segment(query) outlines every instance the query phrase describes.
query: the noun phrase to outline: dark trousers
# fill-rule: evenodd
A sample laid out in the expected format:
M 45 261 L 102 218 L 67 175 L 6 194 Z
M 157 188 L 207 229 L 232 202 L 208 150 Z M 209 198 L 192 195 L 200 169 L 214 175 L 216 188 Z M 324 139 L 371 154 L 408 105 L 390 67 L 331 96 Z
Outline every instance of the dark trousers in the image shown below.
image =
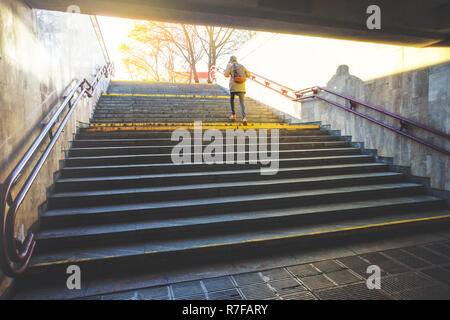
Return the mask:
M 239 96 L 239 102 L 240 102 L 242 118 L 246 117 L 245 112 L 244 99 L 245 93 L 243 92 L 231 92 L 230 95 L 230 99 L 231 111 L 233 115 L 235 114 L 234 101 L 234 99 L 236 95 Z

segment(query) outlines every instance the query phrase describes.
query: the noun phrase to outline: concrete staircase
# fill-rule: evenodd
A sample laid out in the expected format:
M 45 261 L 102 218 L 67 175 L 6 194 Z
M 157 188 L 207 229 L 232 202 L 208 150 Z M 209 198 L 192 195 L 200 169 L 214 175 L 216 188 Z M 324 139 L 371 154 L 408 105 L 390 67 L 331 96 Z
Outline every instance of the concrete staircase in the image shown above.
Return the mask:
M 222 89 L 213 85 L 196 85 L 137 83 L 113 83 L 107 95 L 103 95 L 96 108 L 89 128 L 81 129 L 74 140 L 48 202 L 48 209 L 41 215 L 36 249 L 28 273 L 16 282 L 16 298 L 76 298 L 122 290 L 134 278 L 133 286 L 145 287 L 164 272 L 173 268 L 265 255 L 303 246 L 315 247 L 332 246 L 337 243 L 371 237 L 379 239 L 402 233 L 417 233 L 447 227 L 450 211 L 443 200 L 427 195 L 421 185 L 408 182 L 404 175 L 390 171 L 387 165 L 374 162 L 373 158 L 317 127 L 288 127 L 264 106 L 251 99 L 246 100 L 249 124 L 262 123 L 268 128 L 280 126 L 280 168 L 277 175 L 260 175 L 260 164 L 173 164 L 170 155 L 172 148 L 177 142 L 171 140 L 171 129 L 178 123 L 188 123 L 198 120 L 208 123 L 225 123 L 229 114 L 229 102 Z M 82 290 L 66 289 L 67 265 L 79 265 L 82 271 Z

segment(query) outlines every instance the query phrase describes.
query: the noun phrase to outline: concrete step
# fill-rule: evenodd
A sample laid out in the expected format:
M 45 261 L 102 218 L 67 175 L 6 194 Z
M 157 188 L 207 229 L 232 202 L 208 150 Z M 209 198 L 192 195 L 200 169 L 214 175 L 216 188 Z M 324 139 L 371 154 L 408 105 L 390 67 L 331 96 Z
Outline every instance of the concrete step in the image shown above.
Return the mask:
M 104 139 L 126 139 L 130 140 L 139 139 L 160 139 L 164 138 L 169 142 L 174 130 L 141 131 L 121 131 L 111 132 L 87 131 L 90 129 L 80 129 L 80 131 L 75 138 L 81 140 Z M 284 137 L 291 139 L 317 139 L 332 140 L 339 139 L 336 137 L 330 137 L 326 131 L 317 129 L 302 129 L 296 130 L 278 129 L 280 143 Z M 193 137 L 193 130 L 188 130 Z M 224 134 L 225 130 L 219 130 Z M 270 136 L 270 130 L 268 130 L 268 136 Z M 316 138 L 319 136 L 323 138 Z
M 222 99 L 230 95 L 222 90 L 199 89 L 191 91 L 181 90 L 163 90 L 159 91 L 151 90 L 149 93 L 144 90 L 123 89 L 115 92 L 109 91 L 101 96 L 102 99 L 109 99 L 132 98 L 168 98 L 183 99 L 181 98 L 190 99 L 199 99 L 203 98 L 214 99 Z
M 201 198 L 190 200 L 182 200 L 133 203 L 118 205 L 106 205 L 91 207 L 63 208 L 48 210 L 41 215 L 40 220 L 42 228 L 48 228 L 58 226 L 93 224 L 105 223 L 105 218 L 109 221 L 131 221 L 145 217 L 156 219 L 185 216 L 205 215 L 211 212 L 225 212 L 230 213 L 243 211 L 282 208 L 317 204 L 334 203 L 387 198 L 419 195 L 424 193 L 423 186 L 411 183 L 400 182 L 398 183 L 344 187 L 286 192 L 223 197 Z
M 69 153 L 69 157 L 101 156 L 114 155 L 147 154 L 158 154 L 170 153 L 178 142 L 175 140 L 169 145 L 153 146 L 154 145 L 132 146 L 125 145 L 113 147 L 110 146 L 106 147 L 94 147 L 80 148 L 72 147 Z M 279 150 L 300 150 L 326 148 L 326 149 L 333 148 L 342 148 L 349 147 L 349 143 L 344 141 L 333 141 L 329 142 L 284 142 L 279 143 Z M 246 150 L 253 148 L 258 149 L 258 144 L 239 144 L 235 143 L 235 150 L 242 148 Z M 195 148 L 201 145 L 193 144 L 192 148 Z
M 181 281 L 195 280 L 245 272 L 266 270 L 272 267 L 282 265 L 279 257 L 287 257 L 294 252 L 298 254 L 307 255 L 306 262 L 323 260 L 321 252 L 332 252 L 330 258 L 342 256 L 341 248 L 360 242 L 362 238 L 374 244 L 387 240 L 401 239 L 420 230 L 420 235 L 429 236 L 446 230 L 449 225 L 445 218 L 441 218 L 437 215 L 432 216 L 431 209 L 423 221 L 412 220 L 394 220 L 390 225 L 384 224 L 379 227 L 352 227 L 347 233 L 340 231 L 333 233 L 318 233 L 303 237 L 285 238 L 261 243 L 257 241 L 247 242 L 245 246 L 210 246 L 199 249 L 180 251 L 167 251 L 155 252 L 149 255 L 141 254 L 97 260 L 90 260 L 89 255 L 85 255 L 85 260 L 77 263 L 82 269 L 82 290 L 67 290 L 67 263 L 42 265 L 28 270 L 27 274 L 16 280 L 14 299 L 88 299 L 101 295 L 119 293 L 120 297 L 120 291 L 135 290 L 175 283 Z M 239 264 L 240 270 L 228 268 Z M 241 268 L 251 262 L 249 268 Z M 262 265 L 253 262 L 265 261 Z M 180 275 L 185 279 L 180 281 Z M 210 271 L 214 272 L 208 275 Z
M 133 112 L 156 113 L 161 113 L 172 114 L 176 112 L 181 114 L 200 113 L 212 114 L 226 112 L 230 112 L 230 104 L 220 104 L 212 106 L 206 103 L 205 105 L 193 104 L 179 105 L 171 104 L 162 105 L 160 104 L 156 105 L 120 104 L 115 105 L 111 104 L 105 104 L 96 106 L 95 110 L 95 114 L 118 113 Z M 270 115 L 273 114 L 268 108 L 250 104 L 245 104 L 245 110 L 250 113 L 255 113 L 259 112 Z M 240 105 L 235 105 L 240 111 Z
M 58 179 L 55 184 L 55 193 L 75 191 L 106 190 L 112 189 L 135 188 L 151 186 L 167 186 L 223 182 L 246 181 L 256 181 L 268 179 L 270 177 L 262 175 L 259 169 L 253 169 L 249 170 L 214 171 L 198 172 L 189 172 L 161 174 L 111 176 L 101 177 L 101 176 L 74 178 Z M 331 176 L 341 174 L 382 172 L 388 170 L 388 166 L 380 163 L 366 163 L 360 164 L 355 164 L 333 165 L 305 167 L 280 168 L 275 178 L 293 178 L 308 177 Z
M 165 112 L 140 112 L 137 110 L 128 111 L 124 110 L 119 112 L 108 112 L 96 113 L 92 119 L 115 119 L 124 118 L 122 119 L 139 117 L 140 116 L 148 118 L 185 118 L 184 122 L 193 122 L 188 120 L 191 118 L 196 118 L 200 117 L 205 118 L 221 118 L 230 116 L 230 110 L 224 110 L 216 112 L 177 112 L 179 111 L 170 112 L 166 110 Z M 246 116 L 256 118 L 279 118 L 273 114 L 266 113 L 262 112 L 246 112 Z M 236 111 L 239 116 L 240 112 Z
M 331 224 L 327 222 L 321 222 L 272 228 L 268 226 L 263 230 L 240 231 L 236 229 L 221 233 L 201 235 L 192 234 L 188 237 L 173 237 L 169 239 L 143 239 L 130 243 L 90 245 L 87 249 L 57 250 L 48 252 L 38 253 L 31 260 L 32 269 L 45 269 L 53 265 L 57 265 L 82 264 L 88 262 L 145 255 L 168 254 L 176 254 L 180 252 L 203 250 L 209 248 L 214 248 L 214 252 L 218 255 L 218 251 L 223 254 L 223 250 L 232 250 L 239 247 L 245 247 L 248 251 L 255 246 L 266 245 L 279 241 L 294 241 L 298 243 L 304 241 L 312 241 L 318 237 L 328 237 L 330 241 L 336 236 L 349 235 L 363 231 L 375 230 L 380 231 L 386 228 L 401 228 L 407 225 L 418 227 L 428 222 L 435 223 L 448 223 L 450 216 L 450 210 L 444 209 L 443 210 L 411 212 L 406 213 L 388 214 L 381 216 L 364 217 L 341 221 L 337 224 Z M 267 249 L 267 254 L 271 253 Z
M 355 218 L 363 218 L 379 216 L 381 211 L 384 215 L 416 212 L 425 209 L 432 210 L 441 210 L 445 208 L 443 200 L 429 196 L 417 196 L 415 197 L 402 197 L 380 200 L 369 200 L 349 202 L 334 204 L 323 204 L 281 209 L 218 214 L 213 213 L 201 216 L 154 220 L 150 219 L 130 222 L 114 223 L 109 222 L 102 225 L 66 227 L 42 230 L 36 237 L 39 245 L 37 251 L 42 252 L 48 252 L 57 248 L 70 247 L 80 249 L 89 247 L 93 242 L 133 242 L 144 237 L 148 239 L 168 239 L 188 237 L 193 233 L 205 236 L 238 228 L 242 231 L 261 230 L 278 227 L 300 225 L 323 222 L 335 223 Z
M 213 106 L 207 104 L 203 105 L 196 104 L 190 105 L 176 105 L 172 104 L 162 105 L 137 105 L 121 104 L 114 105 L 110 104 L 108 105 L 100 105 L 95 108 L 95 115 L 100 114 L 113 114 L 117 113 L 140 112 L 153 114 L 157 113 L 162 114 L 164 113 L 169 115 L 171 114 L 178 113 L 187 115 L 192 113 L 197 114 L 213 114 L 226 112 L 230 112 L 230 104 L 217 105 Z M 267 108 L 249 104 L 245 106 L 245 110 L 249 113 L 259 113 L 270 115 L 274 114 Z M 240 111 L 240 107 L 238 104 L 239 109 Z
M 100 108 L 122 108 L 120 107 L 140 108 L 150 110 L 154 108 L 162 108 L 160 109 L 170 108 L 174 110 L 194 108 L 207 110 L 210 109 L 230 109 L 230 102 L 227 98 L 223 99 L 214 99 L 184 98 L 180 99 L 174 98 L 152 98 L 134 97 L 129 99 L 125 98 L 105 100 L 106 99 L 100 98 L 98 106 Z M 252 100 L 245 99 L 244 104 L 247 108 L 263 110 L 270 110 L 268 107 L 251 101 Z M 239 102 L 236 98 L 235 103 L 235 107 L 241 107 Z
M 230 109 L 231 104 L 228 99 L 210 100 L 212 99 L 182 99 L 170 98 L 162 100 L 150 99 L 130 99 L 106 100 L 101 98 L 96 106 L 96 111 L 105 108 L 113 109 L 118 107 L 129 108 L 141 108 L 150 111 L 156 108 L 163 110 L 166 108 L 170 108 L 174 110 L 182 110 L 185 106 L 191 109 L 195 109 L 207 111 L 213 110 Z M 269 107 L 253 101 L 254 100 L 245 99 L 244 104 L 247 108 L 258 110 L 270 111 Z M 239 102 L 236 98 L 235 102 L 235 106 L 241 107 Z
M 262 167 L 260 164 L 218 164 L 212 165 L 201 163 L 180 164 L 174 165 L 171 163 L 157 163 L 153 164 L 135 164 L 113 165 L 82 166 L 78 167 L 63 167 L 60 172 L 62 178 L 79 177 L 120 175 L 141 174 L 162 173 L 187 172 L 220 171 L 258 169 Z M 311 166 L 364 163 L 373 162 L 373 157 L 366 155 L 347 155 L 345 156 L 334 156 L 302 158 L 280 158 L 279 161 L 280 168 Z
M 39 242 L 39 248 L 41 252 L 54 248 L 59 247 L 60 241 L 68 241 L 63 245 L 68 245 L 72 240 L 74 245 L 79 245 L 84 240 L 93 241 L 93 237 L 102 238 L 110 237 L 110 240 L 117 240 L 119 236 L 125 236 L 129 240 L 135 233 L 142 237 L 142 232 L 136 231 L 153 232 L 153 237 L 157 231 L 163 231 L 156 236 L 166 238 L 170 231 L 170 239 L 184 229 L 190 232 L 193 226 L 203 232 L 215 232 L 219 229 L 211 230 L 216 227 L 223 228 L 235 227 L 240 221 L 247 222 L 242 229 L 267 228 L 267 225 L 286 224 L 291 226 L 295 224 L 302 225 L 308 223 L 327 220 L 336 222 L 349 219 L 355 216 L 359 218 L 383 214 L 412 212 L 424 209 L 445 209 L 444 200 L 430 196 L 424 195 L 412 197 L 402 197 L 379 200 L 368 200 L 348 202 L 333 204 L 324 204 L 272 210 L 267 210 L 218 214 L 212 212 L 207 215 L 188 217 L 182 217 L 170 219 L 153 219 L 149 218 L 134 221 L 129 223 L 123 222 L 115 224 L 108 222 L 102 225 L 92 225 L 61 228 L 52 228 L 40 231 L 35 237 Z M 59 242 L 51 242 L 56 239 Z
M 229 94 L 213 94 L 211 95 L 206 92 L 199 93 L 179 93 L 181 94 L 153 93 L 148 94 L 142 93 L 132 93 L 110 94 L 105 94 L 101 96 L 101 101 L 144 101 L 157 102 L 161 101 L 170 102 L 179 102 L 183 103 L 196 102 L 207 102 L 212 105 L 217 102 L 229 102 Z M 251 101 L 256 102 L 256 101 L 245 96 L 245 101 Z M 235 98 L 236 102 L 239 98 Z
M 156 111 L 160 112 L 171 111 L 178 111 L 182 112 L 195 111 L 211 112 L 229 110 L 231 106 L 229 101 L 224 99 L 220 101 L 216 101 L 212 104 L 211 101 L 202 101 L 194 100 L 189 102 L 181 100 L 176 101 L 172 99 L 165 101 L 155 101 L 151 100 L 145 101 L 104 101 L 101 98 L 95 108 L 96 112 L 112 111 L 113 112 L 123 110 L 140 110 L 144 112 L 152 112 Z M 244 103 L 246 110 L 252 111 L 271 112 L 271 109 L 265 106 L 246 100 Z M 240 103 L 236 100 L 235 107 L 240 107 Z
M 224 197 L 243 195 L 260 194 L 281 192 L 285 190 L 295 191 L 300 190 L 315 190 L 339 187 L 358 186 L 364 185 L 394 183 L 403 181 L 404 177 L 401 173 L 382 172 L 380 173 L 369 173 L 340 175 L 320 177 L 297 178 L 283 179 L 270 179 L 255 181 L 222 182 L 218 183 L 175 186 L 155 187 L 126 188 L 115 190 L 106 190 L 84 191 L 60 193 L 55 193 L 48 198 L 48 208 L 53 209 L 74 207 L 97 206 L 104 203 L 113 204 L 120 204 L 146 202 L 151 201 L 197 199 L 197 198 Z
M 36 250 L 26 275 L 17 280 L 18 297 L 34 296 L 41 291 L 41 297 L 53 296 L 68 297 L 69 293 L 65 286 L 67 265 L 76 264 L 82 268 L 84 282 L 93 287 L 102 282 L 102 293 L 120 290 L 118 278 L 131 277 L 157 278 L 159 272 L 195 264 L 207 264 L 213 261 L 239 261 L 245 257 L 267 256 L 294 248 L 329 248 L 336 243 L 353 243 L 369 236 L 382 240 L 389 236 L 415 233 L 447 227 L 450 223 L 450 212 L 445 201 L 428 195 L 423 185 L 407 182 L 403 174 L 391 172 L 386 164 L 376 163 L 372 156 L 362 154 L 360 149 L 351 147 L 348 142 L 317 127 L 290 127 L 279 130 L 279 168 L 276 175 L 263 175 L 260 169 L 270 167 L 262 163 L 222 164 L 190 163 L 172 164 L 171 153 L 178 141 L 171 141 L 174 128 L 198 119 L 212 123 L 225 122 L 219 128 L 235 129 L 239 127 L 226 121 L 229 111 L 229 100 L 218 86 L 118 82 L 111 85 L 109 92 L 125 93 L 117 95 L 102 95 L 95 110 L 90 126 L 78 132 L 46 204 L 46 211 L 40 214 Z M 246 106 L 250 123 L 244 130 L 261 127 L 272 128 L 282 121 L 265 106 L 246 98 Z M 89 290 L 72 291 L 70 297 L 88 295 Z M 247 145 L 243 153 L 246 159 L 253 154 Z M 236 100 L 236 108 L 239 116 L 239 104 Z
M 229 116 L 225 115 L 221 117 L 214 117 L 196 116 L 187 118 L 175 117 L 171 118 L 165 117 L 141 117 L 137 116 L 133 118 L 94 118 L 89 121 L 92 123 L 137 123 L 141 122 L 148 123 L 152 122 L 165 123 L 180 123 L 184 121 L 192 122 L 196 121 L 200 121 L 213 123 L 222 122 L 228 121 L 228 117 Z M 261 117 L 257 117 L 247 116 L 248 123 L 259 123 L 263 122 L 268 123 L 283 123 L 283 121 L 279 119 L 275 118 Z M 238 116 L 236 122 L 241 122 L 242 119 Z
M 144 118 L 152 118 L 185 119 L 184 122 L 191 122 L 196 121 L 190 119 L 205 118 L 207 119 L 212 118 L 227 118 L 227 120 L 230 115 L 230 111 L 212 112 L 184 112 L 186 113 L 178 112 L 169 114 L 157 112 L 146 112 L 146 113 L 132 110 L 134 111 L 124 111 L 112 113 L 113 112 L 105 113 L 96 113 L 92 119 L 99 121 L 103 119 L 107 120 L 110 119 L 133 119 L 141 117 Z M 275 119 L 280 120 L 276 115 L 260 112 L 246 112 L 247 118 L 262 119 Z M 241 116 L 240 112 L 237 112 L 237 116 Z M 263 120 L 258 122 L 264 122 Z
M 64 164 L 68 167 L 107 165 L 136 164 L 172 163 L 171 153 L 164 154 L 133 154 L 105 156 L 95 155 L 97 156 L 73 157 L 67 157 Z M 328 149 L 323 148 L 319 149 L 291 150 L 279 150 L 279 159 L 292 158 L 303 158 L 325 156 L 350 155 L 356 155 L 361 154 L 361 150 L 357 148 L 332 148 Z M 245 155 L 246 162 L 248 162 L 252 155 L 258 160 L 259 155 L 258 151 L 251 151 L 249 152 L 219 152 L 215 153 L 215 156 L 222 155 L 224 161 L 230 157 L 235 159 L 241 155 Z M 198 153 L 191 152 L 191 161 L 193 162 L 195 157 Z
M 178 143 L 177 141 L 172 141 L 169 139 L 162 138 L 144 139 L 100 139 L 101 135 L 96 139 L 89 139 L 94 137 L 78 135 L 76 140 L 72 141 L 72 149 L 82 148 L 101 147 L 105 148 L 108 147 L 133 146 L 151 146 L 155 147 L 157 146 L 174 145 Z M 339 140 L 339 137 L 335 136 L 309 136 L 305 137 L 299 136 L 279 136 L 279 144 L 307 145 L 317 143 L 319 145 L 330 142 L 337 143 L 345 142 Z M 329 146 L 334 144 L 331 143 L 326 145 Z
M 124 86 L 126 87 L 118 86 L 111 86 L 108 90 L 107 94 L 112 94 L 116 93 L 123 94 L 131 94 L 129 93 L 138 94 L 156 94 L 179 95 L 209 95 L 209 96 L 213 95 L 222 96 L 227 94 L 222 88 L 218 87 L 214 88 L 202 86 L 197 88 L 185 88 L 175 87 L 171 88 L 163 87 L 132 87 Z M 108 97 L 108 95 L 105 96 Z

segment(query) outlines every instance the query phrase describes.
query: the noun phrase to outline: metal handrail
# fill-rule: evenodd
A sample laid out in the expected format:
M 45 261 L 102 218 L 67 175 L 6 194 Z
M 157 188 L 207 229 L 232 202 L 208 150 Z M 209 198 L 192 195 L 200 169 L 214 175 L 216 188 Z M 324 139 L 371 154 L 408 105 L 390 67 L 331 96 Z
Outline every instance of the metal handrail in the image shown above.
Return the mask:
M 316 86 L 300 90 L 294 90 L 257 74 L 251 72 L 249 79 L 280 94 L 285 97 L 290 98 L 288 93 L 293 93 L 296 97 L 291 99 L 294 101 L 301 101 L 312 98 L 316 98 L 336 106 L 390 130 L 398 134 L 406 137 L 435 150 L 448 156 L 450 155 L 450 151 L 410 134 L 404 131 L 407 126 L 413 126 L 450 140 L 450 135 L 438 130 L 393 113 L 378 107 L 373 106 L 355 99 L 322 87 Z M 360 105 L 371 109 L 391 117 L 400 121 L 400 129 L 393 127 L 362 113 L 355 110 L 357 105 Z M 350 104 L 351 107 L 347 107 L 336 102 L 331 101 L 319 95 L 320 90 L 326 92 L 347 100 Z M 213 79 L 215 76 L 215 72 L 219 70 L 223 75 L 224 71 L 221 67 L 212 66 L 210 71 Z M 280 90 L 270 87 L 271 83 L 281 88 Z M 263 79 L 263 81 L 258 81 L 257 78 Z
M 14 237 L 14 224 L 17 213 L 26 196 L 52 149 L 81 98 L 86 94 L 88 97 L 92 97 L 96 91 L 99 83 L 102 76 L 109 77 L 113 71 L 113 64 L 109 63 L 101 68 L 91 83 L 85 78 L 78 81 L 75 86 L 69 93 L 29 148 L 25 154 L 3 183 L 0 193 L 0 266 L 5 275 L 12 277 L 16 277 L 22 274 L 28 266 L 36 244 L 33 232 L 29 233 L 23 242 Z M 12 191 L 13 187 L 24 177 L 24 172 L 28 167 L 36 156 L 47 135 L 49 135 L 50 141 L 21 188 L 17 195 L 13 200 Z M 68 106 L 68 111 L 54 133 L 52 131 L 61 115 Z
M 315 87 L 304 89 L 296 92 L 297 98 L 295 101 L 301 101 L 312 98 L 316 98 L 345 110 L 388 129 L 398 134 L 406 137 L 428 147 L 446 155 L 450 157 L 450 151 L 417 137 L 410 134 L 404 131 L 407 126 L 412 126 L 443 137 L 448 140 L 450 140 L 450 135 L 446 134 L 446 133 L 393 113 L 382 108 L 373 106 L 355 99 L 322 87 L 316 86 Z M 391 117 L 400 121 L 400 127 L 399 129 L 384 123 L 376 119 L 355 110 L 357 105 L 361 105 L 370 109 Z M 341 104 L 327 99 L 319 95 L 320 91 L 323 91 L 344 99 L 350 102 L 350 108 Z
M 279 83 L 259 75 L 253 72 L 250 72 L 251 76 L 247 79 L 249 79 L 283 96 L 287 98 L 293 99 L 295 96 L 295 90 L 288 87 Z M 210 70 L 210 76 L 213 81 L 215 78 L 215 72 L 217 71 L 223 74 L 225 70 L 222 68 L 213 65 Z M 280 88 L 278 89 L 273 87 L 270 85 L 274 85 L 278 87 Z M 289 96 L 289 92 L 290 93 L 294 96 Z

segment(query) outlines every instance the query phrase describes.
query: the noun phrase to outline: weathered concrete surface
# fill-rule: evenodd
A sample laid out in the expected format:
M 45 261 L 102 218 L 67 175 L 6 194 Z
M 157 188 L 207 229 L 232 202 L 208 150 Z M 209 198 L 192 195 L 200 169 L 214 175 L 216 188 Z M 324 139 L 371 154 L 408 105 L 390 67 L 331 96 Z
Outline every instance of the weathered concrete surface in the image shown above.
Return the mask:
M 151 20 L 161 20 L 194 24 L 217 25 L 265 31 L 289 33 L 346 39 L 418 46 L 423 47 L 436 45 L 449 46 L 449 27 L 448 16 L 450 12 L 450 6 L 446 0 L 425 1 L 421 0 L 374 1 L 364 0 L 261 0 L 136 0 L 130 1 L 112 0 L 50 0 L 27 0 L 35 8 L 66 11 L 69 5 L 77 5 L 83 13 Z M 368 30 L 366 23 L 368 18 L 367 9 L 371 4 L 378 4 L 381 10 L 381 30 Z
M 350 74 L 347 66 L 340 66 L 337 72 L 327 84 L 327 88 L 373 105 L 381 107 L 387 110 L 441 131 L 450 133 L 450 62 L 442 64 L 407 72 L 392 75 L 365 82 Z M 377 149 L 379 157 L 393 158 L 393 165 L 398 166 L 410 167 L 412 176 L 430 178 L 430 185 L 432 189 L 450 191 L 449 158 L 438 152 L 339 108 L 319 100 L 301 103 L 301 121 L 320 121 L 324 124 L 330 124 L 332 129 L 341 130 L 341 134 L 352 136 L 352 140 L 356 142 L 364 142 L 365 149 Z M 444 148 L 449 149 L 448 141 L 443 138 L 415 128 L 407 128 L 407 132 L 422 138 Z M 399 129 L 398 121 L 372 110 L 359 106 L 356 110 Z M 324 94 L 328 99 L 344 104 L 345 100 Z
M 78 79 L 92 76 L 96 68 L 105 65 L 104 56 L 89 16 L 30 9 L 25 3 L 15 0 L 0 0 L 0 156 L 0 182 L 2 182 L 17 163 L 42 127 L 41 121 L 52 112 L 54 106 L 58 103 L 67 87 L 74 84 Z M 47 188 L 52 185 L 54 174 L 57 170 L 72 137 L 80 122 L 87 122 L 97 99 L 83 98 L 71 118 L 29 193 L 18 214 L 16 229 L 18 237 L 22 237 L 37 220 L 39 207 L 46 199 Z M 10 279 L 5 279 L 0 287 L 0 295 L 10 283 Z M 100 90 L 106 86 L 108 82 L 102 82 Z

